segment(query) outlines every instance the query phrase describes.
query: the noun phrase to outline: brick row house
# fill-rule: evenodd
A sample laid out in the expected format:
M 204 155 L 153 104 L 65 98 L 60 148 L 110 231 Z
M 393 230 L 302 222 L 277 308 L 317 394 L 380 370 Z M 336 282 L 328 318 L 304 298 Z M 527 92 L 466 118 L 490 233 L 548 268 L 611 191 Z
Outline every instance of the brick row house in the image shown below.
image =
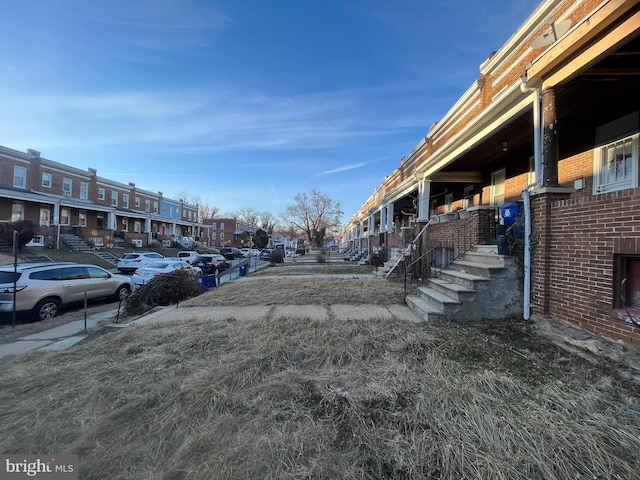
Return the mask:
M 562 320 L 596 333 L 637 347 L 640 343 L 640 191 L 639 179 L 640 83 L 640 9 L 638 1 L 608 0 L 555 0 L 542 2 L 508 41 L 481 64 L 478 77 L 441 120 L 431 126 L 426 136 L 400 162 L 349 221 L 341 236 L 343 250 L 390 252 L 414 243 L 423 254 L 445 244 L 453 258 L 477 244 L 490 243 L 505 233 L 505 205 L 516 205 L 519 229 L 514 238 L 521 239 L 523 260 L 521 289 L 523 318 L 547 317 Z
M 138 188 L 132 182 L 125 184 L 101 177 L 95 169 L 82 170 L 43 158 L 38 151 L 28 149 L 26 153 L 0 146 L 0 222 L 13 222 L 29 219 L 35 223 L 36 235 L 30 245 L 52 248 L 60 248 L 66 235 L 72 235 L 95 247 L 144 247 L 156 242 L 160 245 L 170 246 L 176 242 L 186 246 L 191 245 L 202 236 L 203 225 L 198 223 L 197 206 L 164 197 L 160 191 L 156 193 Z
M 260 228 L 255 225 L 234 217 L 224 218 L 217 218 L 203 219 L 203 238 L 206 238 L 208 245 L 221 247 L 228 246 L 243 246 L 241 236 L 245 233 L 253 234 Z

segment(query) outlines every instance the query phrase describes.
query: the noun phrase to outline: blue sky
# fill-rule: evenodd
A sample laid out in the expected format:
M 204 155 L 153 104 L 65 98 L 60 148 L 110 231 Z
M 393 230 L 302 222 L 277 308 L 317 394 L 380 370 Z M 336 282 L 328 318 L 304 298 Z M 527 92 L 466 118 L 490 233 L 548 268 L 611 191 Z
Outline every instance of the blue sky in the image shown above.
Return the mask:
M 537 7 L 538 1 L 357 0 L 4 0 L 0 47 L 0 144 L 17 150 L 38 149 L 44 157 L 83 169 L 96 168 L 99 175 L 172 197 L 186 191 L 226 214 L 246 206 L 278 215 L 300 194 L 315 188 L 341 204 L 346 222 L 394 169 L 479 76 L 479 66 L 493 50 L 498 50 Z

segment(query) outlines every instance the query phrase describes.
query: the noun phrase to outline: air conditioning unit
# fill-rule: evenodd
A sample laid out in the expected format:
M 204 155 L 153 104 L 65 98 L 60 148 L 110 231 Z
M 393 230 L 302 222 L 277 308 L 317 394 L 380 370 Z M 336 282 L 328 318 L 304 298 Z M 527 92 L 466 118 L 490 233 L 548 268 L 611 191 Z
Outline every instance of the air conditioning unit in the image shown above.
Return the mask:
M 171 245 L 171 241 L 169 240 L 162 240 L 162 246 L 165 247 L 170 247 Z
M 132 245 L 136 247 L 142 247 L 143 245 L 143 243 L 141 239 L 133 239 L 132 241 Z

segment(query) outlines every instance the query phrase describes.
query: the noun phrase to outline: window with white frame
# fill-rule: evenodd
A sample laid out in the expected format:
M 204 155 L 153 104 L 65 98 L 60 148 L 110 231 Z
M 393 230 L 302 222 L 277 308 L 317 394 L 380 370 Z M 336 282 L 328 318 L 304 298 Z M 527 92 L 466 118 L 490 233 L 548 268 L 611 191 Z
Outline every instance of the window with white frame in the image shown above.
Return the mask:
M 104 237 L 89 237 L 89 241 L 96 247 L 103 247 L 104 245 Z
M 134 232 L 137 233 L 141 233 L 141 222 L 139 221 L 135 221 L 134 224 Z
M 40 247 L 44 246 L 44 236 L 42 235 L 35 235 L 32 240 L 25 245 L 27 246 Z
M 106 193 L 104 188 L 99 188 L 98 191 L 98 199 L 101 200 L 105 200 L 106 196 Z
M 87 225 L 87 212 L 83 210 L 79 211 L 79 217 L 78 222 L 79 226 L 84 227 L 88 226 Z
M 68 178 L 64 177 L 66 178 L 63 178 L 63 188 L 62 188 L 64 196 L 72 196 L 72 179 Z
M 212 223 L 212 229 L 215 230 L 216 230 L 217 225 L 214 221 L 214 223 Z
M 13 186 L 17 188 L 26 188 L 26 181 L 27 169 L 24 167 L 16 165 L 14 167 L 14 171 Z
M 216 240 L 216 232 L 212 232 L 211 237 L 212 240 Z
M 150 211 L 150 200 L 146 199 L 148 200 L 145 200 L 145 211 L 148 212 Z
M 60 225 L 62 225 L 66 226 L 70 225 L 70 210 L 67 208 L 61 208 L 60 211 Z
M 129 208 L 129 194 L 123 194 L 123 208 Z
M 154 201 L 153 206 L 153 211 L 154 213 L 158 213 L 159 206 L 157 201 Z
M 224 222 L 221 222 L 220 225 L 220 229 L 223 230 L 224 230 Z
M 638 134 L 635 135 L 626 137 L 596 148 L 594 158 L 594 180 L 593 184 L 594 194 L 638 187 Z
M 190 210 L 188 213 L 188 220 L 191 221 L 192 221 L 192 213 Z
M 138 208 L 139 208 L 141 204 L 140 201 L 140 197 L 135 197 L 135 207 Z
M 224 238 L 224 232 L 220 232 L 220 240 L 224 240 L 225 236 Z
M 87 182 L 81 182 L 80 185 L 80 199 L 86 200 L 88 199 L 89 185 Z
M 490 205 L 495 206 L 499 206 L 503 204 L 505 199 L 505 185 L 506 173 L 504 168 L 491 174 L 490 202 Z
M 51 173 L 43 172 L 42 177 L 42 181 L 41 183 L 42 187 L 47 188 L 51 188 L 52 186 L 52 175 Z
M 126 218 L 122 218 L 122 222 L 121 223 L 123 232 L 124 231 L 128 231 L 128 219 Z
M 45 207 L 41 207 L 40 210 L 40 218 L 39 222 L 40 226 L 49 226 L 50 224 L 50 219 L 51 213 L 50 208 Z
M 118 206 L 118 192 L 116 191 L 112 191 L 111 200 L 111 205 L 114 206 Z
M 468 208 L 473 206 L 474 185 L 470 185 L 464 188 L 463 197 L 463 208 Z
M 452 211 L 453 197 L 453 193 L 447 193 L 444 198 L 445 200 L 444 211 L 446 212 L 450 212 Z
M 24 205 L 21 203 L 16 202 L 12 204 L 12 211 L 11 220 L 12 222 L 16 222 L 24 220 Z

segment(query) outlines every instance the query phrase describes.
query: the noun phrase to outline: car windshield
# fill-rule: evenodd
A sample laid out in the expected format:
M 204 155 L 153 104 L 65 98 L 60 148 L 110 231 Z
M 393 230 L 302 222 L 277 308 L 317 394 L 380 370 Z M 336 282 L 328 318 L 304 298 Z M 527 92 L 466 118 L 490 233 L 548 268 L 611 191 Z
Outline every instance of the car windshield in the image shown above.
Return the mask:
M 127 254 L 123 256 L 122 259 L 134 259 L 138 258 L 139 254 Z

